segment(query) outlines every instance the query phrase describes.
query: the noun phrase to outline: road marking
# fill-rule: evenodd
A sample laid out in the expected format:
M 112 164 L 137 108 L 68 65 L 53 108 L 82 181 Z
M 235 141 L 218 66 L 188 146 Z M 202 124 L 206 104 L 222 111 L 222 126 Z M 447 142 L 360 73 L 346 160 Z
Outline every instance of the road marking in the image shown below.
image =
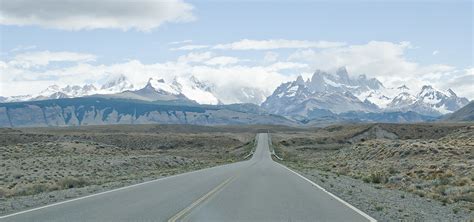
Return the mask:
M 242 163 L 243 162 L 239 162 L 237 163 L 233 163 L 206 168 L 194 171 L 183 173 L 157 179 L 144 182 L 127 186 L 114 189 L 89 195 L 76 198 L 59 202 L 54 203 L 47 205 L 35 208 L 22 211 L 6 215 L 0 216 L 0 219 L 3 219 L 14 216 L 47 208 L 67 203 L 84 199 L 109 193 L 126 189 L 151 183 L 160 181 L 190 174 L 198 173 L 198 172 L 211 169 L 225 166 L 229 165 Z
M 218 191 L 222 190 L 222 188 L 233 180 L 237 175 L 235 175 L 231 177 L 224 181 L 213 189 L 198 199 L 190 205 L 179 212 L 168 220 L 168 222 L 175 222 L 187 215 L 190 211 L 203 202 L 208 199 L 213 195 L 217 193 Z
M 325 189 L 314 182 L 296 172 L 290 169 L 284 165 L 277 162 L 274 162 L 280 165 L 282 167 L 286 169 L 300 177 L 310 183 L 314 186 L 333 197 L 334 198 L 345 205 L 358 213 L 367 219 L 371 222 L 377 222 L 377 220 L 373 218 L 364 212 L 360 210 L 343 200 Z

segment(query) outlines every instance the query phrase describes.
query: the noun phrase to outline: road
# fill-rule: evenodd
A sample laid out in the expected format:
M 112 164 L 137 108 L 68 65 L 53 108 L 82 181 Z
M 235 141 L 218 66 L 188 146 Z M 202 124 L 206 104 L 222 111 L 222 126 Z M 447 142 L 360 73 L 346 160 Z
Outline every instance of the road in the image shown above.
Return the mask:
M 103 193 L 26 211 L 4 217 L 0 217 L 0 221 L 374 221 L 371 217 L 329 193 L 310 181 L 271 159 L 267 134 L 258 134 L 258 141 L 256 149 L 250 160 L 201 170 L 160 179 Z

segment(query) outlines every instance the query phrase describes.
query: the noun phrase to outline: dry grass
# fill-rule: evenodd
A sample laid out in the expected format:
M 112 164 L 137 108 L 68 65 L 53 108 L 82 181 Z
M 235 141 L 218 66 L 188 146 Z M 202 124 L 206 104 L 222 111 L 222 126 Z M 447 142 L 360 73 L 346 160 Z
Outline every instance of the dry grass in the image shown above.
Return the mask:
M 286 163 L 298 169 L 309 169 L 314 168 L 360 179 L 368 183 L 380 184 L 388 188 L 404 190 L 425 197 L 438 200 L 445 204 L 460 203 L 470 210 L 474 210 L 474 130 L 466 125 L 448 124 L 382 124 L 377 126 L 383 133 L 368 130 L 374 125 L 335 126 L 308 133 L 285 134 L 281 133 L 273 136 L 274 143 L 278 154 L 283 157 Z M 400 139 L 391 139 L 377 138 L 376 134 L 382 135 L 387 132 L 395 134 Z M 350 139 L 363 134 L 357 141 Z M 362 132 L 372 132 L 364 134 Z
M 41 128 L 16 130 L 8 129 L 0 129 L 0 198 L 6 198 L 29 195 L 63 189 L 78 188 L 91 185 L 98 185 L 111 182 L 139 180 L 143 178 L 155 178 L 221 164 L 239 161 L 249 152 L 253 143 L 254 134 L 241 132 L 233 133 L 227 131 L 221 132 L 213 128 L 192 126 L 188 128 L 182 126 L 166 127 L 146 125 L 142 127 L 133 126 L 124 126 L 64 128 Z

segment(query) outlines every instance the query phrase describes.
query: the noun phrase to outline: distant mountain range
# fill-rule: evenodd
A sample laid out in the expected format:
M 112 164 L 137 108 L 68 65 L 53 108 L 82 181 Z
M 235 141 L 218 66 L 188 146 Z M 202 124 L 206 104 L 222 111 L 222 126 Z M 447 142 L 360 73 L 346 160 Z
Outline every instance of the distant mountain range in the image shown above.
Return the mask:
M 441 120 L 445 121 L 464 122 L 470 121 L 474 121 L 474 101 L 471 101 L 469 104 L 460 109 L 453 113 L 447 115 Z
M 305 80 L 300 76 L 294 81 L 281 84 L 266 100 L 261 106 L 272 113 L 297 118 L 312 118 L 318 116 L 322 112 L 328 112 L 332 114 L 338 114 L 350 112 L 369 112 L 373 113 L 394 112 L 415 112 L 422 115 L 431 116 L 438 116 L 456 111 L 468 103 L 468 99 L 459 97 L 450 89 L 445 93 L 428 85 L 424 86 L 416 93 L 412 94 L 407 86 L 403 85 L 396 88 L 385 88 L 381 82 L 374 78 L 368 78 L 364 75 L 361 75 L 356 78 L 349 77 L 346 69 L 343 67 L 338 69 L 335 73 L 329 73 L 318 70 L 313 75 L 311 79 Z
M 223 104 L 220 100 L 221 95 L 217 89 L 210 83 L 204 82 L 199 80 L 193 76 L 188 77 L 190 78 L 175 77 L 172 82 L 168 83 L 164 79 L 152 77 L 148 81 L 146 85 L 141 88 L 134 85 L 124 75 L 120 75 L 111 78 L 104 84 L 100 86 L 89 84 L 81 86 L 77 85 L 61 87 L 54 85 L 48 87 L 37 95 L 23 95 L 8 97 L 0 97 L 0 103 L 11 102 L 36 101 L 41 100 L 67 98 L 73 98 L 89 96 L 96 96 L 120 98 L 128 98 L 148 101 L 165 100 L 173 100 L 180 99 L 192 101 L 201 104 L 208 104 L 212 105 Z M 253 103 L 258 104 L 262 102 L 265 98 L 264 92 L 260 89 L 250 88 L 241 88 L 239 92 L 236 92 L 236 100 L 240 103 Z
M 364 74 L 352 78 L 343 66 L 333 73 L 317 70 L 310 79 L 305 80 L 300 76 L 294 81 L 283 83 L 259 106 L 257 101 L 262 101 L 265 97 L 262 90 L 243 87 L 236 97 L 241 101 L 253 101 L 258 104 L 247 103 L 224 105 L 221 101 L 221 95 L 212 84 L 201 81 L 193 76 L 188 78 L 176 77 L 171 83 L 159 78 L 150 78 L 143 87 L 137 87 L 122 75 L 112 77 L 101 86 L 91 84 L 60 87 L 56 85 L 50 86 L 36 95 L 27 95 L 8 97 L 0 97 L 0 127 L 32 126 L 93 125 L 127 123 L 178 123 L 201 124 L 297 124 L 318 125 L 339 122 L 420 122 L 437 120 L 443 115 L 453 113 L 470 102 L 466 98 L 458 97 L 451 88 L 444 92 L 427 85 L 418 90 L 412 90 L 404 85 L 394 88 L 388 88 L 375 78 L 367 78 Z

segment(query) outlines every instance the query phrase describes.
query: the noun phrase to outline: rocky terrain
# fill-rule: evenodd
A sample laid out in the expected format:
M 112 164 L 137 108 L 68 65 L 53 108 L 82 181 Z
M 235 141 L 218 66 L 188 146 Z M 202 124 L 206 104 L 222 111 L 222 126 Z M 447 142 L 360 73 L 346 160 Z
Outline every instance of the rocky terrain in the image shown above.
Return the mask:
M 211 125 L 224 125 L 229 124 L 233 125 L 246 124 L 270 124 L 293 125 L 293 122 L 283 117 L 266 113 L 261 110 L 257 105 L 251 104 L 244 104 L 222 105 L 213 106 L 209 105 L 201 105 L 180 100 L 156 101 L 152 102 L 140 100 L 134 100 L 119 98 L 82 97 L 80 98 L 72 98 L 14 103 L 0 103 L 0 127 L 29 127 L 52 126 L 73 126 L 96 125 L 133 124 L 188 124 Z
M 4 214 L 35 206 L 42 205 L 74 197 L 170 175 L 242 160 L 251 150 L 255 134 L 243 132 L 229 128 L 221 128 L 190 126 L 174 126 L 141 125 L 143 126 L 123 126 L 56 128 L 0 129 L 0 214 Z
M 385 87 L 380 81 L 374 78 L 369 78 L 365 75 L 354 76 L 349 74 L 345 67 L 342 67 L 333 73 L 319 70 L 315 71 L 311 78 L 305 80 L 301 75 L 294 81 L 283 83 L 262 103 L 262 107 L 275 114 L 297 118 L 320 119 L 322 113 L 325 116 L 338 117 L 338 115 L 343 114 L 340 118 L 345 118 L 349 117 L 353 119 L 357 118 L 358 113 L 380 113 L 385 115 L 385 119 L 398 113 L 401 122 L 413 122 L 407 120 L 407 112 L 414 112 L 418 114 L 419 118 L 425 116 L 439 116 L 444 114 L 451 113 L 466 105 L 470 101 L 466 98 L 460 97 L 451 89 L 443 90 L 436 89 L 430 85 L 426 85 L 418 89 L 411 89 L 404 85 L 394 88 Z M 376 122 L 380 122 L 379 118 Z
M 342 125 L 313 130 L 313 132 L 287 133 L 278 133 L 273 136 L 273 146 L 279 156 L 283 158 L 283 163 L 303 173 L 322 186 L 339 194 L 349 202 L 384 221 L 399 220 L 460 221 L 474 219 L 474 129 L 472 125 L 452 124 L 367 124 L 363 125 Z

